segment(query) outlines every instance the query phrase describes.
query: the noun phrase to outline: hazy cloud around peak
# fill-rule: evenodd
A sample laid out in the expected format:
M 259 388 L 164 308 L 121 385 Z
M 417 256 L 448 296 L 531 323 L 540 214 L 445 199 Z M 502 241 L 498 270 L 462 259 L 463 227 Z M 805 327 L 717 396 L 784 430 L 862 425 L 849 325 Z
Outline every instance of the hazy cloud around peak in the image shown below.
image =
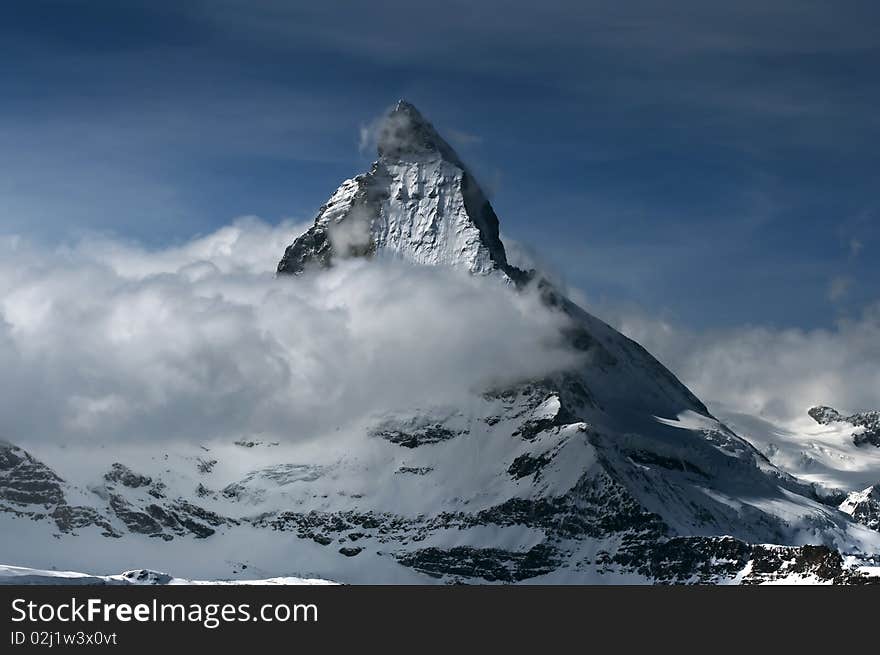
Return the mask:
M 292 225 L 271 226 L 254 219 L 245 219 L 177 247 L 154 251 L 105 239 L 84 241 L 72 247 L 47 252 L 19 237 L 0 241 L 0 335 L 0 437 L 13 441 L 50 440 L 56 442 L 234 439 L 259 433 L 277 440 L 307 439 L 363 419 L 378 409 L 399 409 L 456 402 L 481 387 L 549 373 L 573 361 L 558 334 L 566 319 L 543 308 L 535 295 L 514 293 L 500 282 L 436 268 L 411 266 L 398 262 L 346 260 L 324 274 L 275 279 L 274 269 L 280 254 L 299 228 Z
M 708 406 L 758 416 L 775 423 L 796 426 L 797 422 L 808 421 L 806 410 L 814 405 L 831 405 L 846 413 L 876 409 L 880 409 L 880 305 L 872 305 L 857 317 L 841 319 L 830 329 L 777 328 L 765 326 L 753 326 L 697 332 L 672 322 L 650 317 L 637 310 L 605 311 L 606 317 L 620 330 L 643 345 L 679 376 Z

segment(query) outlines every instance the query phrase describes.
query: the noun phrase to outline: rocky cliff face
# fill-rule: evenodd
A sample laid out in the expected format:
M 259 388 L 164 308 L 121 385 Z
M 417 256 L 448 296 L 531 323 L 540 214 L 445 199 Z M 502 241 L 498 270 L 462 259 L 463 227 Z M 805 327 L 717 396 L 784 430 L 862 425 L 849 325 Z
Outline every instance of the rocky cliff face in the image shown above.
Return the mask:
M 24 518 L 50 521 L 60 533 L 75 535 L 81 529 L 95 529 L 108 538 L 118 538 L 125 534 L 134 533 L 169 540 L 175 536 L 191 535 L 202 538 L 212 535 L 218 525 L 235 524 L 234 520 L 221 517 L 180 497 L 168 499 L 163 482 L 136 473 L 121 463 L 114 463 L 101 480 L 85 490 L 77 489 L 65 481 L 51 468 L 17 446 L 0 443 L 0 511 Z

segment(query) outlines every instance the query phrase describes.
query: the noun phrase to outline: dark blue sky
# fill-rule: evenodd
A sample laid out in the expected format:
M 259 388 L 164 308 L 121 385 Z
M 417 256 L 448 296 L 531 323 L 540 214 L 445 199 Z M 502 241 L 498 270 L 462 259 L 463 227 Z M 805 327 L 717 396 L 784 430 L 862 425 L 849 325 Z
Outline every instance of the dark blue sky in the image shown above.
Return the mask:
M 358 152 L 358 130 L 401 96 L 411 100 L 446 134 L 491 192 L 505 235 L 531 247 L 548 265 L 598 302 L 634 304 L 697 328 L 755 324 L 814 327 L 857 314 L 880 295 L 878 178 L 880 174 L 880 6 L 873 2 L 770 1 L 578 2 L 320 2 L 225 1 L 176 3 L 25 1 L 0 4 L 0 233 L 22 233 L 52 244 L 97 230 L 159 246 L 210 231 L 245 213 L 275 222 L 284 217 L 308 218 L 342 180 L 365 169 L 373 154 Z

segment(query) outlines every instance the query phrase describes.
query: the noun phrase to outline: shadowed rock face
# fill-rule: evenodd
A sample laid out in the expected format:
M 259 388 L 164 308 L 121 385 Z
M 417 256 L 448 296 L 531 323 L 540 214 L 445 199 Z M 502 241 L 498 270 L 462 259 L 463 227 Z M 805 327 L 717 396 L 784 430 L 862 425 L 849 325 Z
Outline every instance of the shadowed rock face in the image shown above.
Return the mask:
M 64 496 L 61 485 L 64 481 L 49 468 L 26 452 L 10 444 L 0 444 L 0 499 L 19 505 L 40 505 L 48 507 L 63 502 Z
M 120 463 L 114 463 L 110 471 L 105 474 L 105 480 L 112 483 L 117 483 L 130 488 L 136 488 L 148 486 L 152 483 L 151 478 L 134 473 L 127 467 Z
M 840 422 L 863 428 L 859 433 L 853 435 L 853 441 L 856 446 L 868 445 L 880 447 L 880 411 L 872 411 L 843 416 L 836 410 L 827 406 L 818 406 L 810 409 L 808 413 L 818 424 L 823 425 Z
M 65 494 L 66 483 L 50 468 L 20 448 L 11 444 L 0 442 L 0 511 L 36 520 L 45 519 L 53 521 L 60 531 L 71 533 L 78 529 L 93 526 L 98 527 L 105 536 L 115 537 L 120 535 L 103 515 L 94 508 L 68 504 Z
M 203 538 L 214 534 L 216 526 L 236 524 L 234 520 L 227 519 L 183 499 L 166 500 L 162 492 L 165 485 L 137 473 L 121 463 L 114 463 L 104 477 L 105 486 L 92 489 L 94 505 L 71 505 L 68 499 L 71 487 L 48 466 L 17 446 L 0 443 L 0 511 L 37 520 L 50 519 L 62 533 L 75 534 L 77 530 L 93 527 L 98 528 L 104 536 L 119 537 L 126 531 L 170 540 L 174 536 L 192 535 Z M 120 487 L 138 495 L 129 497 L 120 492 Z

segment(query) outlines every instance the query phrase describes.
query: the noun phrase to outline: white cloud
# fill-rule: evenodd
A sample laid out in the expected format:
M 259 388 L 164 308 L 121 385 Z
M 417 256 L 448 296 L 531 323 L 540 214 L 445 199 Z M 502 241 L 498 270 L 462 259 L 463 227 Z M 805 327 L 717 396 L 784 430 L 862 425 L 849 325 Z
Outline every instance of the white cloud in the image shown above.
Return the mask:
M 158 250 L 147 250 L 135 243 L 128 243 L 115 239 L 95 237 L 77 243 L 74 248 L 61 250 L 79 261 L 108 264 L 117 275 L 128 278 L 142 278 L 157 274 L 186 272 L 188 276 L 198 275 L 207 268 L 224 273 L 244 273 L 257 274 L 272 271 L 285 248 L 294 238 L 305 231 L 309 225 L 286 221 L 274 226 L 251 216 L 236 219 L 233 223 L 207 235 L 194 238 L 179 246 Z
M 836 303 L 844 299 L 849 292 L 853 284 L 853 280 L 849 277 L 845 276 L 835 276 L 830 280 L 827 293 L 827 296 L 830 302 Z
M 807 408 L 819 404 L 831 405 L 846 413 L 880 408 L 880 305 L 868 308 L 858 319 L 839 320 L 831 329 L 780 329 L 756 326 L 700 333 L 685 329 L 668 321 L 651 319 L 636 311 L 605 313 L 616 327 L 642 344 L 665 364 L 700 397 L 712 407 L 755 415 L 780 424 L 791 425 L 804 421 Z
M 0 412 L 0 437 L 14 442 L 44 440 L 67 443 L 92 439 L 125 441 L 231 439 L 258 433 L 279 440 L 310 438 L 360 419 L 378 408 L 400 408 L 459 401 L 462 396 L 487 385 L 548 373 L 572 361 L 558 334 L 566 319 L 543 308 L 535 295 L 514 293 L 500 282 L 429 267 L 412 267 L 400 262 L 348 260 L 324 274 L 275 279 L 274 266 L 300 226 L 271 226 L 248 218 L 177 247 L 156 251 L 103 239 L 49 252 L 17 237 L 0 240 Z
M 558 338 L 565 319 L 544 309 L 533 294 L 515 294 L 494 281 L 429 267 L 412 267 L 400 262 L 349 260 L 320 275 L 275 279 L 273 270 L 285 246 L 306 226 L 286 223 L 274 227 L 250 217 L 176 247 L 154 250 L 106 239 L 91 239 L 66 248 L 47 251 L 19 237 L 0 238 L 0 435 L 12 441 L 153 440 L 235 438 L 259 433 L 276 440 L 309 438 L 359 420 L 377 408 L 409 408 L 430 403 L 458 403 L 467 394 L 486 385 L 546 374 L 573 361 Z M 830 404 L 847 413 L 880 407 L 880 309 L 877 305 L 857 319 L 839 321 L 833 328 L 811 330 L 752 327 L 698 333 L 636 311 L 601 308 L 596 312 L 656 355 L 708 404 L 782 423 L 797 422 L 812 404 Z
M 446 129 L 446 131 L 451 141 L 458 147 L 464 147 L 481 144 L 484 140 L 481 136 L 462 130 L 452 128 Z

